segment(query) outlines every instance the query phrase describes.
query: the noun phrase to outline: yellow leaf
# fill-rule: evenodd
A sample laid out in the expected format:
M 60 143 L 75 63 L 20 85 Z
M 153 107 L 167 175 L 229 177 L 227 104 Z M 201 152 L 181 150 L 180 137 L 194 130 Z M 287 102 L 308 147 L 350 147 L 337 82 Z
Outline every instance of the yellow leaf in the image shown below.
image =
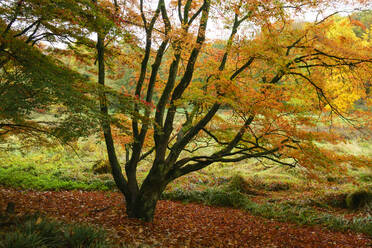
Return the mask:
M 40 217 L 39 216 L 35 223 L 37 225 L 38 225 L 42 222 L 42 218 Z

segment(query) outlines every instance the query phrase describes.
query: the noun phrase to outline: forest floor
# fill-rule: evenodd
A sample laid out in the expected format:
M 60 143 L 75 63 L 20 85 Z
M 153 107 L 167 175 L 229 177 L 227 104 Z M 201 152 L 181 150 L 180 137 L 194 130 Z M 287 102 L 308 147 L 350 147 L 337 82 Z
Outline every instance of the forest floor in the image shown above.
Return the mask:
M 219 207 L 214 207 L 190 203 L 186 204 L 172 201 L 159 201 L 153 223 L 145 223 L 138 220 L 128 218 L 125 212 L 124 200 L 121 193 L 96 191 L 45 191 L 19 190 L 11 188 L 0 188 L 0 212 L 5 211 L 8 202 L 16 203 L 15 214 L 20 215 L 31 213 L 37 213 L 66 222 L 86 223 L 102 227 L 108 230 L 111 238 L 119 244 L 123 242 L 134 247 L 339 247 L 372 247 L 372 239 L 366 235 L 349 231 L 343 232 L 331 231 L 318 225 L 306 226 L 272 220 L 254 216 L 243 210 Z

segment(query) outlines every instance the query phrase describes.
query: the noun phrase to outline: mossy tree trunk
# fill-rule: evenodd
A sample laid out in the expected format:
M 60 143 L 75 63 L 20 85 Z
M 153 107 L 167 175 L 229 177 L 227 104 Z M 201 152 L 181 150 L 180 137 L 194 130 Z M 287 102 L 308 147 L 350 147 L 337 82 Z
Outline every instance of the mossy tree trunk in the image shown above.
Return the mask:
M 154 178 L 154 180 L 148 179 L 143 184 L 133 204 L 129 205 L 127 203 L 127 213 L 129 217 L 137 218 L 147 222 L 152 222 L 158 200 L 159 200 L 164 189 L 164 183 L 158 178 Z

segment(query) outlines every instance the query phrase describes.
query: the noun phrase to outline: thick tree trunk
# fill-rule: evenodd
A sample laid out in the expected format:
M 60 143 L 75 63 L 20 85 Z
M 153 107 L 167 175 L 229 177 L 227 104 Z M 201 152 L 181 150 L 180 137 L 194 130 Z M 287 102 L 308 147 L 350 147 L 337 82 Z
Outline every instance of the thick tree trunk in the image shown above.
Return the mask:
M 160 199 L 161 193 L 158 189 L 154 189 L 154 190 L 144 192 L 144 193 L 139 195 L 136 200 L 134 204 L 130 205 L 127 205 L 127 213 L 130 218 L 135 218 L 140 219 L 146 222 L 152 222 L 155 213 L 156 205 L 159 199 Z
M 155 186 L 155 185 L 151 187 L 146 187 L 146 189 L 140 192 L 133 203 L 131 204 L 127 203 L 126 209 L 127 213 L 130 218 L 137 218 L 147 222 L 151 222 L 153 221 L 154 213 L 155 213 L 156 205 L 163 191 L 163 187 Z
M 169 180 L 165 180 L 165 171 L 161 170 L 161 166 L 154 165 L 150 171 L 149 175 L 146 178 L 142 184 L 139 193 L 138 191 L 136 195 L 134 200 L 132 197 L 132 201 L 129 205 L 127 202 L 127 213 L 130 218 L 137 218 L 147 222 L 152 222 L 154 216 L 156 205 Z

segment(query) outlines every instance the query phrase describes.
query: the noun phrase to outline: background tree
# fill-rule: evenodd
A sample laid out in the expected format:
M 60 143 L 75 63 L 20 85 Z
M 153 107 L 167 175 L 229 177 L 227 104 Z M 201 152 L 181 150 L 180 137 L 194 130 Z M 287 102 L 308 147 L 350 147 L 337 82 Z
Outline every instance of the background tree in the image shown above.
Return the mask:
M 4 140 L 14 134 L 30 138 L 49 136 L 57 137 L 64 142 L 83 135 L 87 135 L 96 130 L 98 126 L 94 121 L 99 114 L 97 110 L 95 96 L 95 88 L 87 76 L 74 71 L 57 58 L 56 53 L 57 49 L 51 49 L 53 44 L 68 46 L 73 49 L 75 44 L 84 44 L 89 47 L 94 46 L 94 42 L 88 38 L 91 32 L 94 17 L 101 15 L 88 10 L 95 9 L 94 4 L 88 1 L 76 1 L 72 2 L 60 1 L 14 1 L 10 0 L 0 2 L 0 99 L 2 103 L 0 109 L 0 138 Z M 78 50 L 74 50 L 79 57 Z
M 353 30 L 358 37 L 361 37 L 367 33 L 369 33 L 369 30 L 368 30 L 372 23 L 372 11 L 370 10 L 363 10 L 365 11 L 360 11 L 353 13 L 350 17 L 350 21 L 354 24 L 353 26 Z M 370 39 L 370 34 L 369 37 Z

